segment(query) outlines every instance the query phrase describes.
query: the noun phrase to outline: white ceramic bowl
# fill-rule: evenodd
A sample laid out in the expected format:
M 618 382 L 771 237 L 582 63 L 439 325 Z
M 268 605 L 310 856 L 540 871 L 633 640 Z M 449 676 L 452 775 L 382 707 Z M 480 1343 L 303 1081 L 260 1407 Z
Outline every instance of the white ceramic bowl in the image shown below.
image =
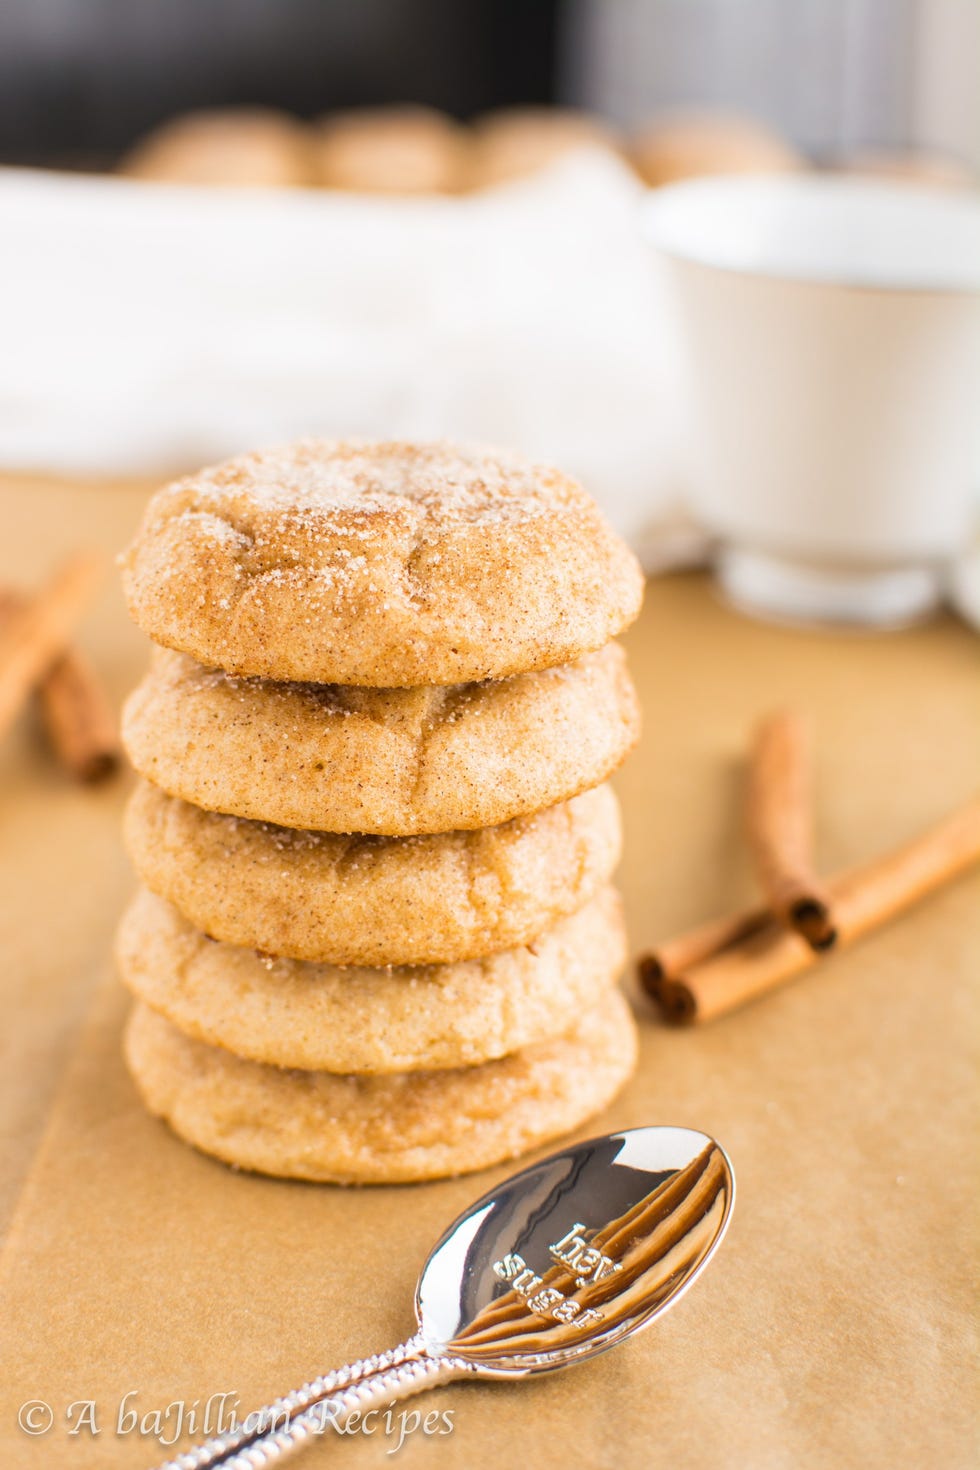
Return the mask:
M 942 565 L 966 543 L 976 498 L 980 416 L 980 202 L 971 197 L 853 178 L 705 179 L 657 191 L 645 205 L 644 230 L 662 258 L 678 313 L 691 425 L 693 495 L 696 513 L 719 541 L 718 574 L 731 597 L 752 610 L 781 617 L 877 624 L 904 622 L 928 610 L 938 598 Z

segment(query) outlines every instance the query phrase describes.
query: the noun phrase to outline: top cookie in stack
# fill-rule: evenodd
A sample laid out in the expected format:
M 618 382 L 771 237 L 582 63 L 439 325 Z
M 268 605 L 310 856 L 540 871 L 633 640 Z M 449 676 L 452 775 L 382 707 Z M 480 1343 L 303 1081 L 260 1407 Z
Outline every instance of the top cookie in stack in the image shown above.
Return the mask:
M 627 546 L 612 532 L 582 488 L 559 472 L 515 457 L 439 444 L 307 442 L 273 452 L 252 453 L 179 481 L 154 497 L 139 536 L 124 560 L 124 587 L 131 615 L 154 641 L 232 673 L 290 681 L 401 688 L 497 679 L 562 665 L 602 646 L 636 618 L 642 595 L 642 573 Z
M 130 1066 L 148 1103 L 194 1143 L 236 1164 L 297 1177 L 345 1180 L 416 1179 L 483 1166 L 572 1128 L 608 1101 L 632 1068 L 635 1042 L 628 1011 L 613 987 L 626 944 L 616 899 L 607 884 L 619 850 L 618 812 L 605 780 L 637 739 L 637 707 L 620 648 L 608 641 L 635 617 L 643 590 L 640 568 L 580 487 L 557 471 L 511 456 L 442 445 L 304 442 L 275 452 L 250 454 L 177 482 L 155 496 L 123 564 L 125 594 L 135 620 L 162 648 L 124 715 L 126 747 L 145 780 L 127 814 L 127 843 L 146 888 L 122 923 L 119 950 L 123 977 L 141 1000 L 127 1038 Z

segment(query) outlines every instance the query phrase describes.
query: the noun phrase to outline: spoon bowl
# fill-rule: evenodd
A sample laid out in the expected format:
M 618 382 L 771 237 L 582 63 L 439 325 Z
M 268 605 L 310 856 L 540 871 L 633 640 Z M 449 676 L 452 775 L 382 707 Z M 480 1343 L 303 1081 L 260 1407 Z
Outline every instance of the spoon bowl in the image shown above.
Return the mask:
M 430 1354 L 456 1357 L 495 1377 L 544 1372 L 599 1354 L 652 1321 L 687 1289 L 721 1242 L 731 1216 L 735 1180 L 725 1151 L 706 1134 L 686 1128 L 646 1127 L 587 1140 L 529 1167 L 478 1200 L 448 1228 L 429 1256 L 417 1289 L 416 1307 L 423 1343 Z

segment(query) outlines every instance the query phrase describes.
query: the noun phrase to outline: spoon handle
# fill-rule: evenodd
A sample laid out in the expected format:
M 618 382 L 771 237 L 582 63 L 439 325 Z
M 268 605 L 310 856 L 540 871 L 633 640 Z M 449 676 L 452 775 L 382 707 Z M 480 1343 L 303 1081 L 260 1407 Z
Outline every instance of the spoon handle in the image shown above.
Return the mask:
M 328 1392 L 304 1410 L 264 1432 L 260 1428 L 248 1441 L 223 1458 L 204 1461 L 204 1465 L 217 1465 L 222 1470 L 260 1470 L 290 1456 L 331 1430 L 341 1430 L 355 1412 L 363 1413 L 384 1407 L 476 1370 L 461 1360 L 435 1356 L 405 1357 L 398 1365 L 357 1380 L 338 1392 Z M 196 1467 L 202 1462 L 191 1460 L 190 1464 Z
M 248 1415 L 241 1426 L 219 1434 L 157 1466 L 155 1470 L 205 1470 L 228 1464 L 232 1455 L 268 1435 L 269 1431 L 292 1423 L 302 1414 L 363 1380 L 385 1374 L 421 1356 L 423 1349 L 421 1334 L 417 1334 L 393 1349 L 334 1369 Z M 242 1461 L 250 1469 L 269 1461 Z

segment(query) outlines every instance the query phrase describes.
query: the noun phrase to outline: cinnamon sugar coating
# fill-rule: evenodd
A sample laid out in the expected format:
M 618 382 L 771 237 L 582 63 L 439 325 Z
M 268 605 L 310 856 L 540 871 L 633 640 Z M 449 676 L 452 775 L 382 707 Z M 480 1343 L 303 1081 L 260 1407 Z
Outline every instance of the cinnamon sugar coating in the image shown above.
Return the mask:
M 599 648 L 635 619 L 643 593 L 640 566 L 579 485 L 559 472 L 516 456 L 444 444 L 370 443 L 308 440 L 272 451 L 248 454 L 177 481 L 152 497 L 137 537 L 123 558 L 123 588 L 133 617 L 153 640 L 229 672 L 281 680 L 382 687 L 456 684 L 550 668 Z
M 190 1038 L 141 1003 L 131 1015 L 125 1042 L 127 1064 L 149 1110 L 165 1119 L 180 1137 L 218 1158 L 247 1170 L 299 1179 L 345 1183 L 395 1183 L 437 1178 L 476 1170 L 512 1158 L 575 1129 L 607 1105 L 629 1077 L 636 1062 L 636 1029 L 627 1003 L 615 988 L 595 1007 L 574 1018 L 564 1035 L 477 1067 L 362 1077 L 268 1067 Z
M 571 664 L 509 679 L 460 686 L 389 690 L 283 683 L 233 677 L 166 650 L 157 650 L 149 673 L 125 703 L 122 725 L 123 743 L 136 770 L 168 793 L 203 808 L 284 826 L 325 831 L 408 836 L 494 826 L 565 800 L 603 781 L 624 759 L 639 736 L 639 708 L 621 647 L 612 644 Z
M 272 1065 L 368 1075 L 474 1066 L 563 1033 L 574 1016 L 590 1010 L 608 994 L 627 957 L 619 897 L 609 887 L 578 912 L 557 921 L 530 945 L 513 947 L 475 961 L 412 967 L 338 967 L 263 955 L 249 948 L 212 941 L 191 926 L 170 903 L 142 889 L 121 920 L 116 954 L 122 979 L 137 996 L 188 1035 L 243 1057 Z
M 129 803 L 125 823 L 125 841 L 138 875 L 151 891 L 169 900 L 191 924 L 213 938 L 294 959 L 341 965 L 420 965 L 473 959 L 531 941 L 555 921 L 585 905 L 609 879 L 622 846 L 618 805 L 608 784 L 545 811 L 495 827 L 420 837 L 353 836 L 298 830 L 207 812 L 140 781 Z

